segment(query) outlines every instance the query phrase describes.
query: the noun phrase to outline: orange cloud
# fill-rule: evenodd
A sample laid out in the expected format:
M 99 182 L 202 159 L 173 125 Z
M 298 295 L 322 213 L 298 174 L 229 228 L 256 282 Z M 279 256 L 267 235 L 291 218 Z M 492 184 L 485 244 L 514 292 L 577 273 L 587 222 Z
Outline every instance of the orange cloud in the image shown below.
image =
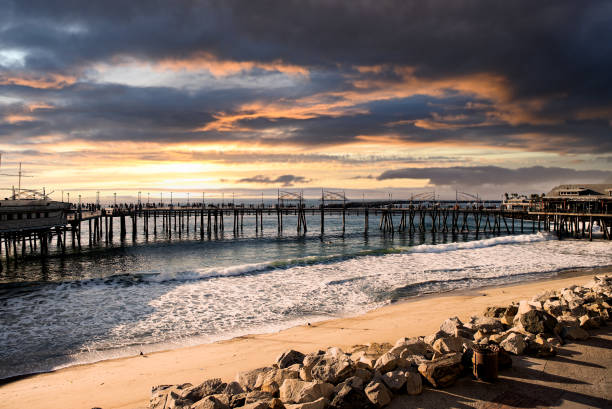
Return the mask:
M 200 70 L 205 69 L 211 72 L 214 76 L 220 77 L 229 75 L 256 68 L 262 69 L 268 71 L 277 71 L 289 75 L 297 75 L 308 76 L 309 70 L 301 66 L 284 63 L 281 59 L 269 63 L 265 63 L 252 61 L 239 61 L 221 60 L 209 53 L 199 53 L 189 58 L 179 59 L 165 59 L 160 61 L 156 66 L 161 69 L 165 69 L 177 71 L 182 70 Z
M 57 89 L 65 87 L 76 82 L 76 77 L 58 74 L 46 74 L 42 75 L 26 74 L 13 76 L 4 75 L 0 75 L 0 85 L 15 85 L 24 86 L 41 89 Z

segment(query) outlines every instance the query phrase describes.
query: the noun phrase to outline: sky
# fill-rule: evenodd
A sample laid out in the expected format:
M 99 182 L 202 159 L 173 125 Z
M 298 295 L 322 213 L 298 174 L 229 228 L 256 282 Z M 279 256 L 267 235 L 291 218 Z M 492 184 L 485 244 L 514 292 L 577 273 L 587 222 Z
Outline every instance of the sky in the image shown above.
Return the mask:
M 321 189 L 346 192 L 348 198 L 404 197 L 433 190 L 443 197 L 454 197 L 457 191 L 498 199 L 503 192 L 542 193 L 561 183 L 612 183 L 612 1 L 375 0 L 245 1 L 223 0 L 126 1 L 0 0 L 0 173 L 14 175 L 20 161 L 28 177 L 21 180 L 24 187 L 68 192 L 85 197 L 137 194 L 215 195 L 234 193 L 238 197 L 275 196 L 278 189 L 320 196 Z M 18 183 L 15 176 L 0 176 L 3 189 Z

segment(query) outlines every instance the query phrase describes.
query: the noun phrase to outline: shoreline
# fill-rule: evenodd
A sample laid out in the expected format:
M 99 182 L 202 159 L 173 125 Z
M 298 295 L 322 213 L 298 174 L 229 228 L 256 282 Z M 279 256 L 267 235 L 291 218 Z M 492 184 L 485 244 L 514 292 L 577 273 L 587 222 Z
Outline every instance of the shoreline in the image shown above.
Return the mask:
M 164 383 L 195 382 L 208 377 L 220 377 L 226 381 L 233 379 L 238 371 L 251 369 L 273 361 L 278 354 L 289 347 L 308 353 L 332 345 L 347 347 L 358 343 L 379 342 L 393 342 L 401 336 L 427 335 L 436 331 L 440 321 L 457 314 L 462 320 L 470 315 L 482 313 L 485 306 L 529 298 L 544 290 L 555 289 L 588 281 L 595 275 L 612 272 L 612 267 L 561 271 L 554 276 L 503 285 L 497 285 L 430 294 L 402 299 L 359 315 L 323 320 L 310 325 L 300 325 L 264 334 L 249 334 L 211 343 L 154 352 L 141 356 L 129 356 L 70 366 L 53 371 L 7 378 L 0 383 L 0 398 L 6 403 L 22 404 L 31 407 L 72 407 L 137 408 L 146 407 L 151 386 Z M 50 404 L 48 394 L 68 400 Z M 31 397 L 33 388 L 38 391 Z
M 473 296 L 484 290 L 495 288 L 509 287 L 524 284 L 541 282 L 559 278 L 580 277 L 586 272 L 593 272 L 593 275 L 612 273 L 612 264 L 604 267 L 594 268 L 590 267 L 578 268 L 569 268 L 552 272 L 538 273 L 542 275 L 555 275 L 551 277 L 536 277 L 530 275 L 527 279 L 515 282 L 487 285 L 471 288 L 452 289 L 444 291 L 404 297 L 390 300 L 385 304 L 354 315 L 350 314 L 328 318 L 315 319 L 308 322 L 308 319 L 301 320 L 290 320 L 288 326 L 277 325 L 281 328 L 275 328 L 268 331 L 252 332 L 227 337 L 207 342 L 188 344 L 179 344 L 174 348 L 164 348 L 143 353 L 147 356 L 213 344 L 226 342 L 247 337 L 253 337 L 279 333 L 293 328 L 306 326 L 312 322 L 316 325 L 327 322 L 354 318 L 362 316 L 389 306 L 434 298 L 442 298 L 446 296 Z M 92 365 L 102 362 L 126 359 L 141 356 L 137 353 L 100 359 L 87 362 L 70 364 L 47 370 L 16 375 L 0 379 L 0 387 L 22 379 L 26 379 L 34 376 L 48 374 L 76 367 Z M 130 349 L 146 349 L 147 344 L 140 347 L 134 346 Z M 295 321 L 305 321 L 300 323 L 291 324 Z M 164 346 L 169 345 L 164 342 Z

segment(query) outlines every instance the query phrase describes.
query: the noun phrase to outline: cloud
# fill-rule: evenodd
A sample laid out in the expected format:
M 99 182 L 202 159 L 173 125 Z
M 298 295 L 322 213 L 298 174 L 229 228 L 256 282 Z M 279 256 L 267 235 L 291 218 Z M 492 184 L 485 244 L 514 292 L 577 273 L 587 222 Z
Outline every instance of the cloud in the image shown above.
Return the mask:
M 595 183 L 612 182 L 612 171 L 604 170 L 579 170 L 567 168 L 534 166 L 515 169 L 504 168 L 495 166 L 481 166 L 465 167 L 458 166 L 454 167 L 406 168 L 385 171 L 377 177 L 379 181 L 393 179 L 428 179 L 430 185 L 447 187 L 452 186 L 516 185 L 528 186 L 538 184 L 558 184 L 575 182 L 580 183 Z
M 235 183 L 249 183 L 272 184 L 279 184 L 284 187 L 292 186 L 296 183 L 306 183 L 310 181 L 310 180 L 302 176 L 297 176 L 289 174 L 285 174 L 277 177 L 273 179 L 269 177 L 262 175 L 257 175 L 253 177 L 240 179 Z
M 64 142 L 98 143 L 124 141 L 165 145 L 198 143 L 319 148 L 340 147 L 378 140 L 403 150 L 418 145 L 540 152 L 604 154 L 612 152 L 612 75 L 612 36 L 612 3 L 606 0 L 538 2 L 519 0 L 493 4 L 486 0 L 385 0 L 369 2 L 277 0 L 266 4 L 233 0 L 176 0 L 169 9 L 146 1 L 91 0 L 86 7 L 74 7 L 73 0 L 31 1 L 5 0 L 0 19 L 0 142 L 23 145 L 36 144 L 49 134 Z M 43 102 L 52 108 L 36 110 L 5 109 L 5 98 L 24 106 L 34 102 Z

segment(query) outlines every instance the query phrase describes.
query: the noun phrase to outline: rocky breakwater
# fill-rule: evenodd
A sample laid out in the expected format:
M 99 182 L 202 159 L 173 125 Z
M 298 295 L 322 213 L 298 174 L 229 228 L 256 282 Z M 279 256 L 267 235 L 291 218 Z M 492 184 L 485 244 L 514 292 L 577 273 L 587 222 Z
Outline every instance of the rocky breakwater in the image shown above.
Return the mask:
M 355 345 L 346 351 L 333 347 L 306 355 L 294 350 L 286 351 L 270 366 L 239 373 L 235 381 L 227 383 L 217 379 L 210 379 L 196 386 L 190 384 L 157 386 L 153 388 L 149 408 L 154 409 L 227 409 L 234 408 L 257 409 L 360 409 L 385 407 L 399 394 L 417 395 L 422 393 L 424 384 L 438 389 L 450 386 L 461 376 L 470 376 L 474 345 L 495 345 L 499 348 L 498 365 L 501 370 L 512 365 L 512 356 L 526 354 L 539 357 L 548 357 L 556 354 L 558 346 L 566 342 L 588 339 L 590 330 L 606 324 L 612 312 L 612 277 L 599 276 L 584 286 L 575 286 L 537 295 L 531 299 L 505 306 L 492 306 L 486 309 L 483 316 L 473 316 L 465 323 L 456 317 L 446 319 L 436 333 L 424 337 L 399 339 L 394 345 L 374 343 L 366 345 Z

